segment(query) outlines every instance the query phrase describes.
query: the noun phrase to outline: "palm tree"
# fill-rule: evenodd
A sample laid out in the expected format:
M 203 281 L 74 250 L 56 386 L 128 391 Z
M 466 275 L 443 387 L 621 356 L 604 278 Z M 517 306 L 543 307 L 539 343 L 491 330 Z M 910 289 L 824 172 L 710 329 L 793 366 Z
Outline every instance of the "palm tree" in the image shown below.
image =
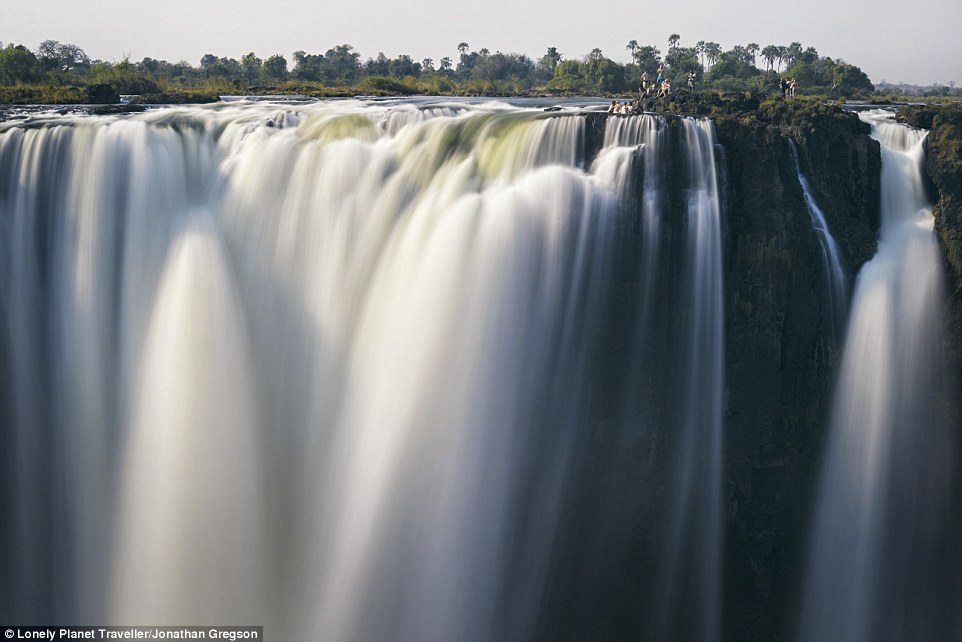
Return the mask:
M 722 48 L 718 43 L 712 42 L 707 42 L 705 46 L 705 53 L 708 60 L 709 67 L 713 66 L 718 59 L 722 52 Z
M 801 43 L 797 42 L 792 42 L 786 49 L 786 60 L 787 68 L 791 68 L 799 62 L 803 51 Z
M 752 59 L 752 65 L 755 66 L 755 62 L 756 56 L 760 50 L 760 46 L 756 43 L 749 43 L 746 48 L 747 52 L 751 55 Z
M 697 42 L 695 48 L 696 53 L 699 57 L 700 63 L 704 69 L 704 58 L 705 52 L 706 42 L 702 40 Z
M 486 48 L 481 48 L 478 52 L 478 54 L 482 57 L 486 57 L 490 55 L 490 51 Z
M 451 69 L 452 65 L 452 60 L 448 57 L 443 57 L 440 61 L 440 69 L 443 71 L 447 71 Z
M 668 42 L 669 46 L 669 52 L 678 45 L 680 39 L 680 35 L 674 33 L 669 36 Z
M 788 52 L 788 48 L 784 46 L 778 46 L 777 49 L 776 64 L 777 62 L 778 71 L 780 72 L 781 65 Z
M 422 60 L 422 70 L 425 72 L 429 72 L 434 70 L 434 64 L 432 58 L 426 58 Z
M 637 40 L 633 39 L 627 43 L 626 49 L 630 52 L 633 61 L 634 59 L 635 53 L 639 47 Z
M 457 47 L 460 53 L 463 54 L 467 52 L 469 48 L 469 46 L 467 42 L 460 42 Z
M 762 57 L 766 60 L 767 64 L 769 70 L 773 70 L 775 61 L 778 56 L 778 47 L 773 45 L 769 45 L 761 50 Z

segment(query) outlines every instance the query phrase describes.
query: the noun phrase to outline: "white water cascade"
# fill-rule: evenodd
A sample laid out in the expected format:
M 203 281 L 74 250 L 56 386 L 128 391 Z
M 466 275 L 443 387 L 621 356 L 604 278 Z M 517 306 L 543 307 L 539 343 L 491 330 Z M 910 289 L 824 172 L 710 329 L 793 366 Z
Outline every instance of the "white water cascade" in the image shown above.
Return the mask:
M 611 574 L 635 554 L 622 534 L 641 527 L 656 547 L 644 555 L 661 560 L 640 592 L 651 600 L 629 606 L 646 617 L 634 630 L 641 640 L 720 638 L 723 388 L 721 213 L 713 128 L 707 120 L 649 117 L 609 118 L 604 141 L 589 159 L 584 115 L 484 104 L 337 101 L 311 104 L 238 103 L 156 110 L 120 117 L 37 115 L 24 122 L 0 123 L 0 339 L 3 480 L 3 621 L 197 625 L 217 623 L 260 624 L 277 640 L 523 640 L 546 636 L 588 576 Z M 671 471 L 666 497 L 647 498 L 665 517 L 651 522 L 608 509 L 591 495 L 609 476 L 587 452 L 610 456 L 657 436 L 672 447 L 656 453 Z M 570 555 L 588 542 L 614 542 L 589 569 Z M 582 598 L 587 612 L 622 592 L 613 584 Z M 665 179 L 676 148 L 684 153 L 684 175 Z M 628 318 L 637 322 L 624 344 L 613 342 Z M 637 255 L 638 276 L 617 271 Z M 624 505 L 630 494 L 611 486 L 613 501 Z M 605 513 L 594 523 L 579 518 L 597 509 Z
M 894 123 L 890 114 L 869 111 L 860 117 L 870 123 L 882 149 L 882 230 L 877 255 L 864 266 L 857 277 L 809 549 L 809 564 L 799 623 L 799 641 L 810 642 L 829 640 L 864 642 L 883 640 L 945 640 L 948 633 L 937 628 L 941 592 L 933 578 L 938 575 L 938 533 L 945 516 L 951 479 L 951 444 L 938 401 L 945 385 L 941 354 L 943 283 L 931 208 L 925 199 L 921 169 L 925 133 Z
M 802 171 L 797 149 L 794 141 L 789 138 L 788 142 L 795 165 L 796 171 L 806 204 L 821 248 L 823 261 L 823 273 L 827 282 L 827 294 L 831 316 L 829 323 L 831 334 L 837 345 L 841 343 L 848 304 L 848 286 L 847 277 L 840 258 L 840 253 L 836 242 L 829 229 L 824 215 L 811 192 L 809 183 Z

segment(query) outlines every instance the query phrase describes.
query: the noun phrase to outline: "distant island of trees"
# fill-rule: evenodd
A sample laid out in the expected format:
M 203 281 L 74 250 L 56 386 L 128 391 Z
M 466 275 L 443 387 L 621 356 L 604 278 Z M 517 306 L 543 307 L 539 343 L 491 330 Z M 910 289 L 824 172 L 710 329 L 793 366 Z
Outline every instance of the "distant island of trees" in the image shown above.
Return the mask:
M 583 95 L 612 96 L 636 94 L 644 72 L 654 79 L 660 67 L 677 91 L 683 88 L 689 72 L 694 74 L 697 89 L 728 93 L 751 92 L 763 95 L 778 93 L 779 78 L 795 78 L 799 94 L 835 99 L 863 99 L 873 94 L 876 88 L 861 69 L 842 60 L 820 55 L 814 48 L 794 42 L 786 46 L 751 43 L 725 51 L 715 42 L 698 41 L 693 47 L 682 47 L 679 34 L 670 34 L 664 56 L 658 47 L 631 40 L 625 45 L 631 62 L 619 63 L 596 48 L 581 57 L 568 58 L 552 46 L 536 61 L 523 54 L 474 50 L 464 41 L 457 45 L 457 56 L 417 61 L 405 54 L 390 59 L 382 53 L 365 60 L 349 43 L 335 46 L 322 53 L 295 52 L 290 61 L 279 53 L 263 59 L 251 51 L 237 59 L 205 54 L 196 67 L 185 61 L 174 63 L 147 57 L 136 63 L 126 58 L 119 62 L 92 61 L 79 46 L 46 39 L 33 51 L 21 44 L 0 45 L 0 103 L 50 103 L 111 102 L 116 95 L 143 95 L 192 100 L 226 94 L 298 94 L 310 96 L 388 95 Z

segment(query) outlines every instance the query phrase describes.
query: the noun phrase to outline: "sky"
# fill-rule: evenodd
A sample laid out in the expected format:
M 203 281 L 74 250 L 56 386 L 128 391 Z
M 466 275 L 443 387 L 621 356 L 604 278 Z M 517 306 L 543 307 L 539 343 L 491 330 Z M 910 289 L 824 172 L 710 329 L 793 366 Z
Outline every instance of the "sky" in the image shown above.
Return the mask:
M 422 0 L 166 0 L 159 2 L 110 0 L 82 3 L 75 0 L 0 0 L 0 42 L 22 44 L 33 50 L 46 38 L 80 46 L 93 59 L 117 61 L 128 55 L 133 62 L 148 57 L 176 62 L 184 59 L 196 66 L 205 53 L 238 59 L 250 50 L 263 58 L 279 52 L 292 64 L 292 52 L 322 53 L 337 44 L 352 44 L 365 61 L 383 51 L 389 58 L 405 53 L 417 60 L 447 56 L 457 62 L 457 43 L 467 42 L 471 48 L 526 54 L 537 60 L 552 45 L 567 59 L 579 59 L 595 47 L 618 62 L 628 62 L 627 43 L 633 39 L 666 52 L 669 34 L 679 33 L 681 46 L 693 46 L 699 40 L 718 42 L 726 50 L 737 44 L 786 45 L 796 41 L 825 55 L 860 66 L 874 83 L 883 81 L 925 85 L 954 82 L 962 87 L 962 0 L 941 0 L 691 0 L 657 3 L 646 0 L 478 0 L 469 3 Z

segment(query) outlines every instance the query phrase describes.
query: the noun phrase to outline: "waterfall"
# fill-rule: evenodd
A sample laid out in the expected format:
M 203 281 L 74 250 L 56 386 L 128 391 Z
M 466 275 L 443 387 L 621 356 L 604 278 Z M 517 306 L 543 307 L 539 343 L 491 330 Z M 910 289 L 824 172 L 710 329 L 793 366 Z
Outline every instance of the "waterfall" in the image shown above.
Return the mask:
M 11 387 L 0 399 L 4 531 L 1 617 L 4 621 L 198 625 L 228 622 L 260 623 L 278 640 L 521 640 L 541 637 L 570 613 L 631 599 L 633 636 L 650 641 L 720 637 L 723 368 L 720 198 L 714 132 L 707 119 L 611 118 L 601 150 L 585 160 L 586 116 L 484 104 L 413 105 L 348 100 L 306 104 L 232 103 L 108 117 L 44 114 L 0 127 L 0 371 Z M 653 569 L 629 568 L 643 583 L 631 595 L 601 581 L 642 556 Z M 648 446 L 666 478 L 658 489 L 627 455 Z M 656 516 L 612 509 L 639 500 Z M 653 547 L 641 550 L 627 535 L 640 530 Z M 582 593 L 585 578 L 603 582 L 590 596 Z
M 829 229 L 823 213 L 813 197 L 808 181 L 803 174 L 795 142 L 789 138 L 789 147 L 794 161 L 799 182 L 821 248 L 823 273 L 827 283 L 827 294 L 831 316 L 829 326 L 832 337 L 837 344 L 841 343 L 848 301 L 847 278 L 841 263 L 838 247 Z
M 932 211 L 924 193 L 921 169 L 925 133 L 896 124 L 883 111 L 862 114 L 882 148 L 882 229 L 878 252 L 861 270 L 856 281 L 814 521 L 799 629 L 801 641 L 945 640 L 938 609 L 943 597 L 934 579 L 938 574 L 939 529 L 946 512 L 951 474 L 951 445 L 938 401 L 944 390 L 941 335 L 943 288 L 940 257 L 933 229 Z
M 721 625 L 722 475 L 724 316 L 721 244 L 721 210 L 716 165 L 714 128 L 709 120 L 682 120 L 687 177 L 684 211 L 687 230 L 684 292 L 690 297 L 683 302 L 676 318 L 682 333 L 678 387 L 681 442 L 673 483 L 675 500 L 669 519 L 661 589 L 664 603 L 655 619 L 657 640 L 693 639 L 708 642 L 720 638 Z M 695 612 L 704 614 L 703 618 L 690 619 L 690 605 L 695 605 Z

